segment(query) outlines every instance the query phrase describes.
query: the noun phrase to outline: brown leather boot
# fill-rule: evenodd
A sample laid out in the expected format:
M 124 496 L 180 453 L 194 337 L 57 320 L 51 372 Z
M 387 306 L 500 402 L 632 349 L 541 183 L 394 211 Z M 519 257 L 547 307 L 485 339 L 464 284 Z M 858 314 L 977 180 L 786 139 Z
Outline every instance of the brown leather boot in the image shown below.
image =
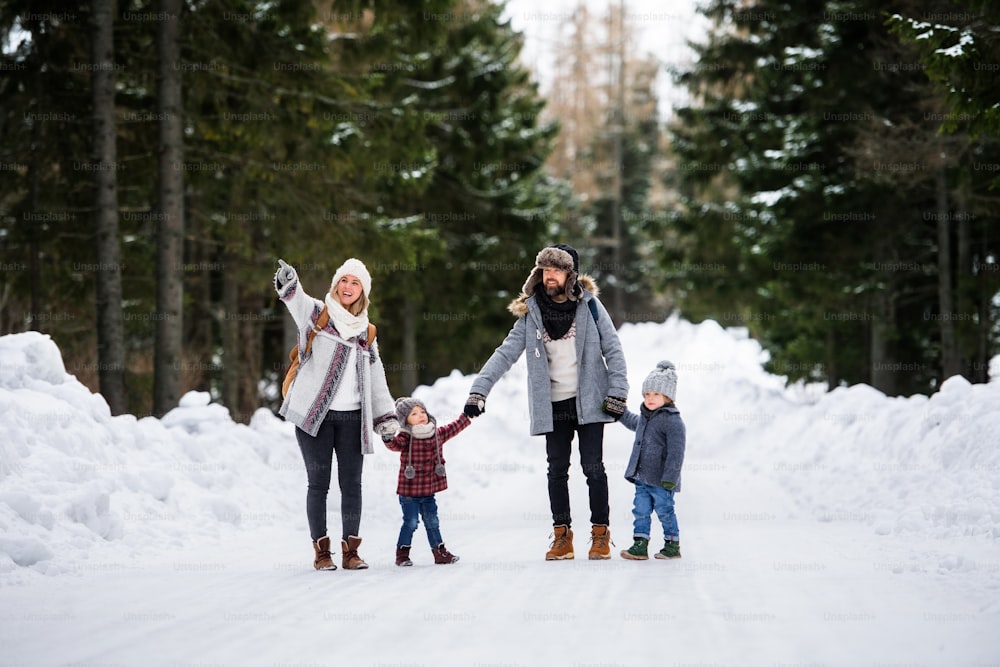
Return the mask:
M 443 543 L 436 547 L 432 548 L 435 564 L 449 564 L 458 562 L 459 557 L 449 552 Z
M 398 566 L 412 566 L 413 564 L 409 556 L 411 546 L 404 546 L 402 547 L 396 547 L 396 553 L 395 564 Z
M 559 525 L 554 527 L 553 533 L 554 539 L 549 550 L 546 554 L 546 560 L 563 560 L 574 559 L 573 543 L 572 545 L 573 535 L 572 530 L 566 525 Z
M 363 540 L 356 536 L 348 536 L 347 541 L 341 541 L 343 555 L 342 560 L 342 566 L 344 569 L 353 570 L 367 569 L 368 565 L 359 557 L 357 550 Z
M 330 539 L 327 535 L 313 543 L 314 549 L 314 568 L 317 570 L 336 570 L 337 568 L 332 559 L 330 549 Z
M 588 556 L 589 560 L 597 560 L 610 559 L 610 548 L 609 543 L 613 543 L 611 541 L 609 527 L 606 525 L 592 525 L 591 545 Z

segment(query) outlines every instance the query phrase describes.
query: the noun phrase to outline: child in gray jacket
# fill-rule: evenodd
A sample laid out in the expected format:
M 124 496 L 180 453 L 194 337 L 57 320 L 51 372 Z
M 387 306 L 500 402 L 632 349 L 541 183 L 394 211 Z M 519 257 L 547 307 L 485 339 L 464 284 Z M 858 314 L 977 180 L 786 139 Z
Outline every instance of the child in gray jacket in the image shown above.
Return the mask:
M 676 367 L 669 361 L 661 361 L 642 383 L 643 402 L 639 415 L 626 410 L 620 419 L 622 424 L 636 433 L 632 451 L 624 477 L 635 485 L 633 534 L 635 543 L 627 550 L 620 551 L 623 558 L 633 560 L 648 560 L 647 548 L 650 536 L 651 516 L 654 509 L 662 525 L 665 542 L 663 549 L 654 555 L 658 559 L 680 558 L 678 526 L 674 509 L 674 494 L 680 491 L 682 466 L 685 452 L 686 430 L 679 411 L 674 403 L 677 382 Z

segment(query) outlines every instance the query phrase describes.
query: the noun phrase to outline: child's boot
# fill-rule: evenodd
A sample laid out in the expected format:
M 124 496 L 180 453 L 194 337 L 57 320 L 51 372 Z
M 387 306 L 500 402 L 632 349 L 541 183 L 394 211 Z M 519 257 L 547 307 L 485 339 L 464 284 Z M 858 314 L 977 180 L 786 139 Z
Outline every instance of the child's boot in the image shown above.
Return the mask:
M 620 551 L 621 558 L 632 560 L 648 560 L 648 539 L 646 538 L 635 536 L 633 545 L 627 550 Z
M 664 548 L 655 554 L 655 558 L 660 559 L 670 559 L 681 558 L 681 555 L 678 541 L 665 540 Z
M 432 549 L 435 564 L 451 564 L 459 561 L 459 557 L 449 552 L 443 543 Z
M 554 539 L 549 550 L 546 554 L 546 560 L 563 560 L 574 559 L 573 542 L 573 534 L 571 529 L 566 525 L 559 525 L 554 527 L 553 533 Z
M 413 564 L 409 556 L 410 546 L 396 547 L 395 565 L 400 566 L 412 566 Z

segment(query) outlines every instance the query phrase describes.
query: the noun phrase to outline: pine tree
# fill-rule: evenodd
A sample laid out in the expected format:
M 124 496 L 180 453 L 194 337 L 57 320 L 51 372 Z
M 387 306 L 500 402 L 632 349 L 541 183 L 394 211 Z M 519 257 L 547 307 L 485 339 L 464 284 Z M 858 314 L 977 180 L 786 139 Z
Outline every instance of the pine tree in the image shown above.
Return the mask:
M 517 63 L 522 38 L 500 19 L 502 8 L 487 2 L 470 0 L 457 4 L 452 11 L 429 19 L 444 25 L 444 44 L 416 66 L 404 88 L 422 93 L 416 107 L 428 122 L 423 136 L 414 138 L 431 146 L 434 164 L 425 174 L 426 184 L 420 192 L 393 186 L 384 192 L 385 211 L 391 215 L 369 246 L 381 281 L 380 309 L 401 318 L 402 326 L 383 329 L 380 338 L 387 349 L 403 349 L 403 359 L 390 366 L 390 385 L 395 391 L 411 391 L 415 381 L 428 382 L 459 367 L 471 372 L 496 345 L 496 335 L 511 324 L 504 304 L 517 293 L 548 230 L 547 221 L 557 216 L 562 200 L 541 171 L 556 126 L 539 123 L 542 102 L 527 72 Z
M 890 394 L 930 390 L 936 381 L 940 344 L 926 337 L 927 302 L 943 302 L 951 295 L 948 264 L 936 265 L 951 254 L 937 225 L 927 225 L 927 211 L 942 213 L 941 192 L 951 187 L 935 181 L 935 170 L 949 168 L 930 153 L 941 153 L 941 144 L 926 141 L 932 130 L 920 118 L 930 93 L 923 75 L 905 49 L 888 36 L 879 7 L 869 2 L 781 5 L 769 2 L 744 3 L 713 2 L 706 11 L 718 26 L 700 50 L 698 68 L 682 77 L 698 103 L 680 111 L 672 136 L 688 201 L 678 224 L 684 240 L 677 254 L 664 258 L 688 266 L 718 262 L 724 272 L 685 272 L 685 306 L 700 315 L 718 317 L 726 324 L 746 324 L 771 353 L 770 368 L 794 378 L 825 379 L 829 386 L 866 381 Z M 914 145 L 934 150 L 914 152 Z
M 98 372 L 101 390 L 111 409 L 112 415 L 127 412 L 127 399 L 124 378 L 125 370 L 124 329 L 122 315 L 122 294 L 121 259 L 117 187 L 117 124 L 115 114 L 115 69 L 113 27 L 114 20 L 113 3 L 109 0 L 94 0 L 92 48 L 94 71 L 92 76 L 94 119 L 94 206 L 97 267 L 95 271 L 96 279 Z

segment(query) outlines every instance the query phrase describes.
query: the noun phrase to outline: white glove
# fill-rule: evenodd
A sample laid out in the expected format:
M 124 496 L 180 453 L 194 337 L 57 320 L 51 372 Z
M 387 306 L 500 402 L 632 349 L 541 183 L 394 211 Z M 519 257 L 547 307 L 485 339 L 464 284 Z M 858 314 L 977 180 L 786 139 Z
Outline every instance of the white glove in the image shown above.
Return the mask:
M 280 290 L 286 285 L 296 279 L 297 275 L 295 269 L 289 265 L 282 259 L 278 259 L 279 268 L 275 274 L 274 279 L 275 289 Z
M 390 418 L 378 424 L 375 429 L 381 437 L 389 436 L 390 440 L 399 430 L 400 426 L 398 421 L 394 418 Z

